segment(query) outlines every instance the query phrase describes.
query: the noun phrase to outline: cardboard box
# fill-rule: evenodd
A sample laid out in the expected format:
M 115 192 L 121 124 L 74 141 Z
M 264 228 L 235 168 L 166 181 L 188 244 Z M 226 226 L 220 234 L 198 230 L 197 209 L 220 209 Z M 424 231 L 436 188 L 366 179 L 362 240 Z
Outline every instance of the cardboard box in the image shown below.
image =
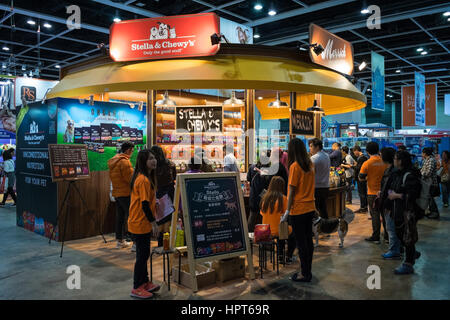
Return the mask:
M 233 279 L 245 277 L 245 257 L 234 257 L 234 258 L 219 260 L 213 262 L 212 267 L 216 273 L 216 277 L 217 281 L 222 282 L 228 281 Z
M 196 264 L 196 271 L 200 274 L 197 274 L 197 283 L 198 289 L 208 286 L 215 283 L 216 279 L 216 274 L 214 269 L 209 269 L 202 265 Z M 189 271 L 189 265 L 184 263 L 181 267 L 181 275 L 180 273 L 181 281 L 181 285 L 193 289 L 193 280 L 192 276 Z M 172 268 L 173 281 L 178 284 L 179 273 L 178 264 Z

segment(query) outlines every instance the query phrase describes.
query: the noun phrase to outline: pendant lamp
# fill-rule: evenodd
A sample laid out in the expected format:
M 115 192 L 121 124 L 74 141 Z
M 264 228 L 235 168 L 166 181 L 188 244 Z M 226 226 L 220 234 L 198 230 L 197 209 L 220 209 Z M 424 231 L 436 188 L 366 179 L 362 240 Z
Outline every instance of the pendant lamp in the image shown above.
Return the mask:
M 313 106 L 307 109 L 307 111 L 311 111 L 315 112 L 324 113 L 324 109 L 323 109 L 317 105 L 317 100 L 314 100 L 314 102 Z
M 224 101 L 223 106 L 235 107 L 239 107 L 244 106 L 244 102 L 241 100 L 236 98 L 235 93 L 235 91 L 232 91 L 231 98 Z
M 158 106 L 176 106 L 176 105 L 175 101 L 174 101 L 169 98 L 168 91 L 166 90 L 164 94 L 164 98 L 161 100 L 156 101 L 155 105 Z
M 269 103 L 268 106 L 270 108 L 285 108 L 289 106 L 287 103 L 280 100 L 280 96 L 278 90 L 277 93 L 276 100 Z

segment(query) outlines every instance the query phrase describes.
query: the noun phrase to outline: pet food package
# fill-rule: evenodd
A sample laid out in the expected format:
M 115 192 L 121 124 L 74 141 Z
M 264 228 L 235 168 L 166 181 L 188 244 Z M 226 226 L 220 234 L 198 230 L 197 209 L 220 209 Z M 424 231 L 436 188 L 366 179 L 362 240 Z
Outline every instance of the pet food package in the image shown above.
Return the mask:
M 268 224 L 259 224 L 255 226 L 254 231 L 254 235 L 255 243 L 270 241 L 271 240 L 271 236 L 270 225 Z
M 136 144 L 137 138 L 137 129 L 133 128 L 130 128 L 130 141 L 134 143 L 135 144 Z
M 108 146 L 112 145 L 111 142 L 112 142 L 111 125 L 109 124 L 100 123 L 101 131 L 101 142 L 105 144 L 104 145 Z
M 90 127 L 90 141 L 95 143 L 96 142 L 100 142 L 100 126 L 96 126 L 94 125 Z
M 130 141 L 130 127 L 123 126 L 122 129 L 122 135 L 121 142 L 128 141 Z
M 90 134 L 90 127 L 82 127 L 82 137 L 83 143 L 85 143 L 90 142 L 91 137 Z
M 136 144 L 141 144 L 145 143 L 143 141 L 143 130 L 137 130 L 137 137 Z
M 119 126 L 115 124 L 111 124 L 111 146 L 113 146 L 120 141 L 122 133 L 122 131 Z
M 83 142 L 83 137 L 82 128 L 76 128 L 78 127 L 74 128 L 74 143 L 77 144 L 82 144 Z

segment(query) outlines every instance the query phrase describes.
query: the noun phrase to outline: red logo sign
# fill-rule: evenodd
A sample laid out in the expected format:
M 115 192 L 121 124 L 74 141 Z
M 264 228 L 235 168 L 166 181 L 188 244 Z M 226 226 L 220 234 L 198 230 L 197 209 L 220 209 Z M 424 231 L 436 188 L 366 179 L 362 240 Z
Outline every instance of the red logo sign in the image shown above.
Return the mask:
M 112 24 L 110 31 L 110 56 L 115 61 L 131 61 L 136 60 L 159 59 L 202 56 L 207 56 L 216 54 L 219 49 L 219 44 L 211 45 L 211 36 L 215 33 L 220 33 L 220 25 L 218 16 L 214 13 L 201 13 L 199 14 L 132 20 L 124 21 Z

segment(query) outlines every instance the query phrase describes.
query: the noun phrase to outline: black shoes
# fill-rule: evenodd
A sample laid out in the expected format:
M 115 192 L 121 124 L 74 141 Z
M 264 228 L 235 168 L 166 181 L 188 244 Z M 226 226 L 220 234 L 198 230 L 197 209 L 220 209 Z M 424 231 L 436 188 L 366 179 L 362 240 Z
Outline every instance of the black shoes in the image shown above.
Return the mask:
M 311 275 L 308 277 L 300 276 L 300 278 L 298 273 L 296 273 L 289 279 L 295 282 L 311 282 L 312 278 L 312 275 Z
M 368 211 L 368 209 L 366 208 L 361 208 L 357 210 L 356 209 L 355 213 L 367 213 Z
M 376 244 L 380 244 L 380 239 L 375 238 L 371 237 L 367 238 L 365 238 L 365 241 L 372 242 Z
M 428 215 L 427 216 L 428 219 L 436 219 L 436 220 L 440 218 L 440 217 L 439 213 L 435 212 L 433 213 L 432 213 Z

